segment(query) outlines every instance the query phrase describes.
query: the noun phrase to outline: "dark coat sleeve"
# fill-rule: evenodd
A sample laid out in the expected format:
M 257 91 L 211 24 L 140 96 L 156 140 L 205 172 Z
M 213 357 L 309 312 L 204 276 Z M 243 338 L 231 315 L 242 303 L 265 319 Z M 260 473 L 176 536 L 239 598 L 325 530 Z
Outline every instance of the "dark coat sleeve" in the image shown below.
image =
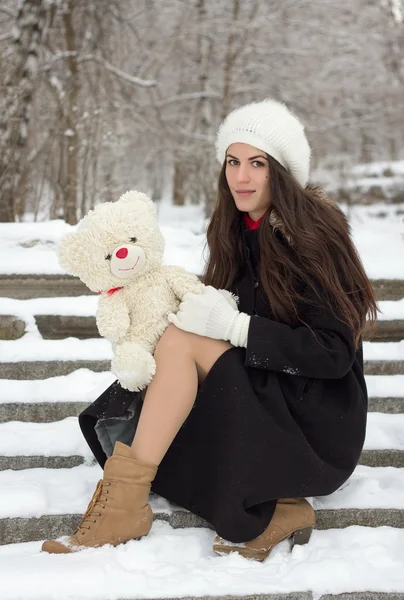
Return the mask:
M 318 308 L 310 310 L 305 319 L 310 326 L 301 325 L 294 327 L 263 317 L 255 316 L 251 317 L 248 335 L 245 366 L 287 373 L 304 377 L 328 379 L 336 379 L 344 377 L 352 367 L 355 360 L 355 349 L 352 330 L 345 324 L 341 322 L 328 308 Z

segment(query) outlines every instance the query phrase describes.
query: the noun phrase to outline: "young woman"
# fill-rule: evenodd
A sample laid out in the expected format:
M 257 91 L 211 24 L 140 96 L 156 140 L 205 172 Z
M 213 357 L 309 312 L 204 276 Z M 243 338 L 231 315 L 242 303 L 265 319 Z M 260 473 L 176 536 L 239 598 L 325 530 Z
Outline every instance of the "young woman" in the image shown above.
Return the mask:
M 203 295 L 188 294 L 156 347 L 157 374 L 143 393 L 130 393 L 115 382 L 80 416 L 80 427 L 104 473 L 77 531 L 65 540 L 44 542 L 43 550 L 57 553 L 110 543 L 115 545 L 147 534 L 153 524 L 148 498 L 151 490 L 208 521 L 217 532 L 213 550 L 219 553 L 235 551 L 260 561 L 267 557 L 274 545 L 287 537 L 298 543 L 307 543 L 315 522 L 314 510 L 304 498 L 331 494 L 349 478 L 358 463 L 365 437 L 367 402 L 361 338 L 367 316 L 374 322 L 378 311 L 372 288 L 351 239 L 348 222 L 339 207 L 316 188 L 307 187 L 310 150 L 301 122 L 283 104 L 269 100 L 240 107 L 227 117 L 218 131 L 216 149 L 221 166 L 217 202 L 207 233 L 210 254 L 204 280 L 207 286 Z M 238 296 L 237 306 L 228 291 Z

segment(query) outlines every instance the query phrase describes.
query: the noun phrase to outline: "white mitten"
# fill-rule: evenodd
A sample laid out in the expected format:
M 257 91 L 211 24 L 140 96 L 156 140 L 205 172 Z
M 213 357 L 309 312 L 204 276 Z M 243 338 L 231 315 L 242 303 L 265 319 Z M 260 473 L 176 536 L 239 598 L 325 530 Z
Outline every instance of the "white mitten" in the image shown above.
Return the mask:
M 185 294 L 182 302 L 176 315 L 172 314 L 168 315 L 168 320 L 182 330 L 215 339 L 220 339 L 228 341 L 234 346 L 246 347 L 250 320 L 250 316 L 244 313 L 240 313 L 234 305 L 235 301 L 232 296 L 230 304 L 229 292 L 222 290 L 217 290 L 211 286 L 206 286 L 202 295 Z

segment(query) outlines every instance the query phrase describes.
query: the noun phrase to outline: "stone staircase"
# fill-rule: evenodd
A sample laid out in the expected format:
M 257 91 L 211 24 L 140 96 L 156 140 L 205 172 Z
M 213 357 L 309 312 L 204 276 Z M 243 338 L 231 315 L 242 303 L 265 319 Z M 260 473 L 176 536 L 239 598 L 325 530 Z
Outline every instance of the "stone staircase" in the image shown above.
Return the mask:
M 0 379 L 0 484 L 2 492 L 0 502 L 0 545 L 34 541 L 69 534 L 77 524 L 101 474 L 82 438 L 77 423 L 77 415 L 99 394 L 87 392 L 68 400 L 57 378 L 66 374 L 73 378 L 78 373 L 89 378 L 89 390 L 92 377 L 108 386 L 109 359 L 42 360 L 8 361 L 8 349 L 23 336 L 26 329 L 25 312 L 32 314 L 43 341 L 50 340 L 56 349 L 67 338 L 74 337 L 84 341 L 98 338 L 94 316 L 54 314 L 58 310 L 36 312 L 33 298 L 49 298 L 49 306 L 56 306 L 59 297 L 88 295 L 88 290 L 75 278 L 55 276 L 0 276 L 0 294 L 5 299 L 19 299 L 21 309 L 0 316 Z M 404 529 L 404 501 L 393 501 L 404 497 L 404 405 L 404 361 L 387 352 L 388 347 L 404 341 L 404 320 L 379 321 L 369 348 L 378 350 L 365 357 L 365 367 L 370 395 L 369 406 L 368 438 L 358 467 L 351 479 L 337 492 L 329 497 L 314 499 L 318 529 L 339 529 L 357 525 L 374 528 L 385 526 Z M 153 495 L 151 500 L 155 520 L 165 521 L 175 528 L 208 526 L 203 520 Z M 373 281 L 378 300 L 396 301 L 404 298 L 404 281 Z M 385 598 L 392 600 L 404 599 L 404 594 L 385 593 L 345 594 L 339 598 L 369 600 Z M 262 597 L 276 599 L 311 599 L 313 594 L 306 592 L 266 596 Z M 359 507 L 349 500 L 351 490 L 358 490 L 368 502 L 366 507 Z M 402 382 L 402 394 L 396 394 L 397 382 Z M 387 442 L 380 448 L 380 440 Z M 322 595 L 323 600 L 332 596 Z M 392 394 L 386 393 L 391 386 Z

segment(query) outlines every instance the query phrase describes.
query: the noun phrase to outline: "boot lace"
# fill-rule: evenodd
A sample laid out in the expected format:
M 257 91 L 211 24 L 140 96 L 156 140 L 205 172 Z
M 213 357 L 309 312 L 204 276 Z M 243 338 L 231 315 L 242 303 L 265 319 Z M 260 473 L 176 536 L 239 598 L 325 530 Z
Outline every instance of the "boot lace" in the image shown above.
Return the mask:
M 84 535 L 86 530 L 91 529 L 91 524 L 96 523 L 96 517 L 101 517 L 102 513 L 95 510 L 97 506 L 101 509 L 105 509 L 108 501 L 107 495 L 109 494 L 109 490 L 107 488 L 111 485 L 109 481 L 99 480 L 94 493 L 78 527 L 75 533 Z

